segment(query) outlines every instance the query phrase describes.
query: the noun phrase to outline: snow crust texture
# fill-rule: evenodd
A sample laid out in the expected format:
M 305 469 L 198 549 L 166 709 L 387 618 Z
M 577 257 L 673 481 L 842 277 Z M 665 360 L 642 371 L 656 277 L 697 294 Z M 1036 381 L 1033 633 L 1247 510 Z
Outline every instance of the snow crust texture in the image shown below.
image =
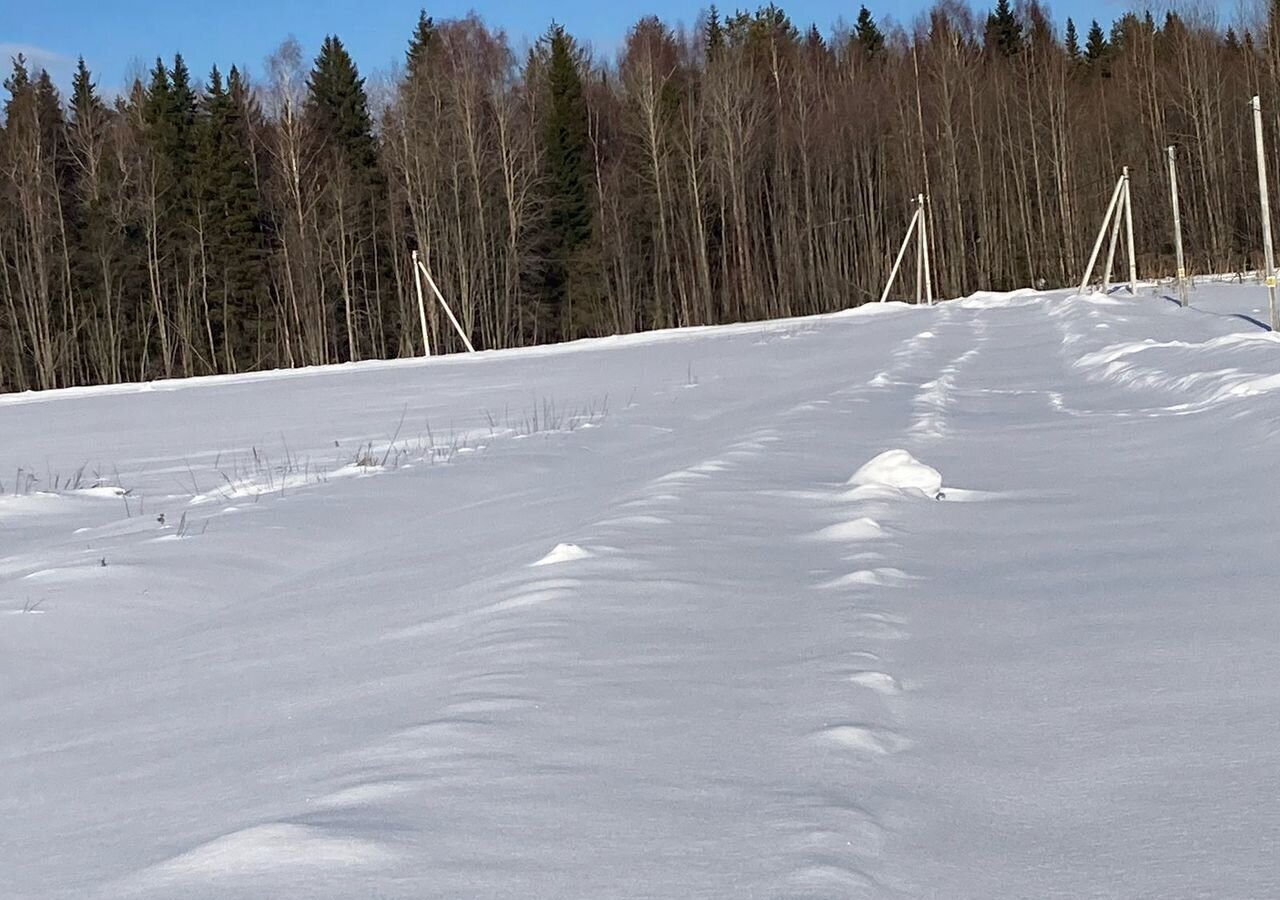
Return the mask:
M 1280 487 L 1280 341 L 1251 323 L 1267 300 L 1263 287 L 1204 285 L 1187 311 L 1157 295 L 980 294 L 925 310 L 889 303 L 826 317 L 623 337 L 525 351 L 0 397 L 0 898 L 75 898 L 881 898 L 1280 897 L 1274 838 L 1280 831 L 1280 614 L 1274 570 Z

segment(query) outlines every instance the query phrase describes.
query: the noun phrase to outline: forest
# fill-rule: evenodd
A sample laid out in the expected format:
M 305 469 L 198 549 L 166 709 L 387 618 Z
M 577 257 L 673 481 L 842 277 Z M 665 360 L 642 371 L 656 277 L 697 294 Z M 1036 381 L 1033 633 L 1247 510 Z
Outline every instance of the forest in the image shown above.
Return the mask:
M 406 22 L 404 59 L 388 74 L 367 80 L 336 35 L 313 55 L 288 38 L 253 75 L 236 67 L 192 74 L 181 55 L 164 56 L 117 96 L 105 97 L 83 60 L 65 97 L 48 75 L 17 57 L 7 75 L 0 141 L 0 392 L 421 355 L 423 350 L 410 256 L 417 249 L 478 350 L 643 330 L 819 313 L 876 300 L 920 193 L 926 194 L 935 294 L 1068 285 L 1079 277 L 1120 167 L 1131 167 L 1139 275 L 1171 275 L 1174 262 L 1165 146 L 1178 145 L 1183 231 L 1192 272 L 1234 271 L 1258 264 L 1260 221 L 1249 96 L 1262 94 L 1269 147 L 1278 146 L 1280 14 L 1224 29 L 1209 13 L 1126 13 L 1112 23 L 1056 23 L 1036 0 L 979 11 L 945 0 L 907 26 L 862 8 L 852 24 L 824 31 L 792 21 L 777 5 L 726 15 L 711 7 L 688 29 L 642 18 L 607 59 L 555 24 L 527 50 L 477 17 Z M 441 311 L 429 305 L 432 353 L 462 348 Z

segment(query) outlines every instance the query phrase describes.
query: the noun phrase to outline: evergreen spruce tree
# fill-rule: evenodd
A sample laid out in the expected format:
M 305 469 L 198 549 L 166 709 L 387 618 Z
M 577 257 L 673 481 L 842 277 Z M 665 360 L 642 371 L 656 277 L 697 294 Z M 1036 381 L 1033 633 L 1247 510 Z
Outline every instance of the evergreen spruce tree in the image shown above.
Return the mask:
M 867 7 L 863 5 L 860 9 L 855 26 L 855 38 L 865 58 L 872 59 L 878 56 L 883 50 L 885 43 L 885 38 Z
M 189 157 L 194 148 L 195 136 L 195 127 L 198 105 L 196 90 L 191 83 L 189 71 L 181 54 L 176 54 L 169 77 L 170 85 L 170 99 L 174 122 L 176 140 L 175 159 L 184 155 Z
M 351 57 L 339 39 L 332 35 L 325 38 L 308 81 L 307 111 L 312 125 L 325 143 L 339 154 L 346 165 L 369 181 L 377 176 L 377 149 L 364 81 Z
M 340 359 L 360 358 L 366 335 L 381 333 L 383 322 L 370 329 L 380 285 L 391 276 L 385 269 L 390 259 L 378 231 L 380 221 L 377 212 L 386 191 L 363 77 L 340 40 L 332 35 L 326 37 L 308 79 L 306 116 L 312 131 L 327 154 L 334 173 L 327 199 L 336 204 L 333 214 L 341 213 L 340 226 L 345 232 L 332 238 L 346 247 L 340 261 L 334 260 L 328 276 L 335 305 L 333 336 L 340 336 L 333 348 Z
M 1081 58 L 1081 50 L 1079 44 L 1077 31 L 1073 20 L 1069 17 L 1066 23 L 1064 44 L 1065 50 L 1069 58 L 1073 62 L 1079 62 Z
M 572 338 L 579 328 L 595 310 L 588 250 L 594 224 L 589 189 L 588 124 L 582 81 L 574 43 L 561 25 L 553 24 L 543 39 L 542 49 L 546 56 L 546 110 L 542 133 L 547 238 L 545 242 L 541 284 L 543 337 Z
M 142 114 L 146 129 L 145 137 L 152 154 L 158 181 L 158 189 L 165 197 L 163 220 L 166 226 L 170 225 L 183 201 L 176 196 L 178 175 L 177 163 L 188 155 L 180 149 L 184 138 L 175 94 L 168 69 L 161 58 L 157 58 L 151 72 L 143 101 Z
M 1091 65 L 1098 65 L 1104 63 L 1110 55 L 1111 47 L 1097 19 L 1091 21 L 1090 29 L 1087 34 L 1084 55 L 1085 61 Z
M 988 17 L 985 41 L 988 51 L 1006 57 L 1014 56 L 1021 50 L 1023 39 L 1021 23 L 1012 8 L 1008 0 L 998 0 L 996 7 Z
M 157 58 L 150 74 L 150 79 L 145 91 L 143 115 L 153 140 L 158 140 L 157 132 L 168 125 L 170 119 L 171 89 L 168 70 L 162 59 Z
M 725 43 L 724 31 L 717 8 L 714 4 L 709 8 L 704 37 L 704 46 L 707 63 L 715 63 L 722 55 Z
M 70 187 L 72 179 L 70 161 L 65 138 L 65 119 L 61 98 L 47 70 L 41 69 L 35 80 L 34 95 L 41 126 L 41 136 L 43 143 L 55 165 L 56 181 L 60 191 L 67 191 Z
M 759 8 L 751 21 L 749 32 L 749 41 L 752 46 L 762 50 L 766 47 L 773 46 L 775 42 L 792 45 L 799 42 L 799 32 L 783 8 L 771 1 L 768 5 Z
M 406 52 L 406 76 L 412 84 L 418 82 L 425 74 L 428 61 L 437 39 L 436 27 L 433 19 L 424 10 L 420 10 L 418 21 Z
M 826 42 L 816 24 L 812 23 L 806 32 L 805 39 L 805 45 L 806 49 L 813 53 L 817 53 L 826 49 Z
M 227 82 L 227 148 L 228 166 L 226 211 L 231 250 L 228 278 L 237 305 L 231 345 L 235 368 L 259 367 L 270 360 L 263 348 L 272 336 L 269 322 L 270 299 L 267 289 L 267 213 L 259 186 L 254 148 L 254 123 L 261 120 L 261 113 L 253 94 L 236 66 L 231 66 Z
M 102 151 L 108 126 L 108 112 L 100 97 L 84 59 L 80 56 L 73 79 L 69 110 L 70 119 L 69 130 L 74 131 L 70 149 L 81 171 L 93 174 L 78 179 L 65 211 L 72 249 L 70 261 L 74 291 L 81 302 L 100 293 L 100 261 L 112 255 L 113 243 L 109 228 L 107 212 L 109 194 L 116 186 L 107 174 L 111 170 Z M 94 314 L 99 324 L 111 314 L 110 310 L 94 305 Z
M 181 54 L 176 54 L 169 75 L 167 144 L 163 149 L 168 161 L 173 180 L 174 192 L 170 199 L 172 212 L 179 220 L 176 225 L 189 225 L 192 210 L 194 186 L 193 162 L 196 140 L 197 94 L 191 82 L 189 71 Z
M 98 95 L 97 89 L 83 56 L 78 57 L 76 72 L 73 77 L 70 109 L 73 119 L 82 124 L 87 124 L 89 120 L 97 118 L 105 112 L 105 107 Z
M 262 221 L 245 106 L 249 95 L 234 66 L 225 88 L 220 70 L 214 66 L 201 105 L 202 114 L 196 160 L 199 208 L 204 231 L 208 264 L 208 297 L 212 350 L 220 370 L 237 371 L 254 366 L 259 358 L 258 345 L 262 321 L 261 296 L 263 280 L 261 230 Z
M 12 122 L 15 117 L 15 110 L 19 109 L 30 87 L 30 77 L 25 56 L 19 52 L 11 61 L 11 72 L 3 84 L 9 95 L 5 102 L 5 122 Z
M 158 57 L 152 70 L 142 109 L 145 139 L 149 153 L 148 191 L 154 190 L 155 241 L 150 290 L 159 291 L 153 302 L 161 307 L 154 315 L 170 318 L 190 300 L 189 293 L 196 287 L 191 276 L 199 249 L 194 232 L 195 196 L 194 162 L 196 133 L 197 94 L 182 56 L 177 54 L 171 70 Z M 208 358 L 207 346 L 166 340 L 157 328 L 159 368 L 170 375 L 175 364 L 187 375 L 210 370 L 214 362 Z

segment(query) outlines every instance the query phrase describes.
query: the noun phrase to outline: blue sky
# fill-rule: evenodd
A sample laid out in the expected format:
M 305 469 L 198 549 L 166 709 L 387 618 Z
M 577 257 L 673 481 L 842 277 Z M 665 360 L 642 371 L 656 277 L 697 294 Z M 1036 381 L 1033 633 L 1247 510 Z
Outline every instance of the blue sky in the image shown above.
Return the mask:
M 18 51 L 46 68 L 65 86 L 77 55 L 82 53 L 102 86 L 110 90 L 124 85 L 131 73 L 150 64 L 158 54 L 170 59 L 175 51 L 182 51 L 192 69 L 203 75 L 215 61 L 225 70 L 233 62 L 255 74 L 261 71 L 263 58 L 289 34 L 295 35 L 310 56 L 326 33 L 338 33 L 366 74 L 385 68 L 401 55 L 423 0 L 204 0 L 160 3 L 155 0 L 0 0 L 0 56 L 5 62 Z M 439 19 L 462 15 L 473 8 L 490 24 L 505 28 L 516 46 L 524 39 L 536 38 L 554 18 L 599 49 L 612 54 L 630 25 L 643 15 L 656 14 L 673 23 L 693 24 L 707 0 L 559 0 L 555 4 L 504 0 L 480 2 L 428 2 L 428 11 Z M 814 21 L 825 31 L 839 19 L 853 20 L 861 0 L 793 0 L 781 4 L 802 27 Z M 1051 5 L 1056 18 L 1098 19 L 1109 22 L 1124 6 L 1120 0 L 1069 0 Z M 908 21 L 927 4 L 924 0 L 874 0 L 868 4 L 876 16 Z M 721 0 L 721 8 L 734 8 L 733 0 Z

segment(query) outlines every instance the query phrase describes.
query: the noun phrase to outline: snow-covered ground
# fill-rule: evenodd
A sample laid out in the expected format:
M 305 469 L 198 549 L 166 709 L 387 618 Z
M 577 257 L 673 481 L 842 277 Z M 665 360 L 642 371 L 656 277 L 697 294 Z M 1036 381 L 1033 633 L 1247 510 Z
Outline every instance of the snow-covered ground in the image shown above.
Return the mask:
M 1280 341 L 1233 313 L 1261 316 L 1266 291 L 1256 286 L 1201 286 L 1189 311 L 1156 297 L 981 296 L 922 310 L 893 303 L 821 318 L 620 338 L 526 351 L 0 398 L 0 894 L 7 898 L 846 897 L 1272 897 L 1280 895 L 1280 561 Z

